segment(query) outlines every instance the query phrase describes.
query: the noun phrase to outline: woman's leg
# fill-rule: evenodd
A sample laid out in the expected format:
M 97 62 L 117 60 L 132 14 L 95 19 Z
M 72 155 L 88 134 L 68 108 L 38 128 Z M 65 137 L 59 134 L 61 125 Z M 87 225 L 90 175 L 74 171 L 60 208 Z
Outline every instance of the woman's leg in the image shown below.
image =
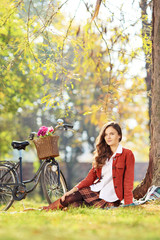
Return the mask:
M 68 205 L 70 206 L 67 207 L 73 207 L 74 208 L 81 207 L 84 203 L 84 201 L 76 201 L 78 202 L 74 202 Z
M 46 210 L 47 211 L 51 210 L 62 209 L 64 207 L 61 203 L 61 199 L 59 197 L 59 199 L 52 203 L 48 206 L 46 206 L 42 207 L 42 210 Z
M 78 191 L 76 192 L 75 192 L 71 194 L 68 196 L 66 196 L 64 201 L 61 200 L 61 198 L 50 204 L 49 206 L 41 208 L 44 210 L 48 210 L 47 211 L 51 209 L 52 210 L 65 208 L 63 207 L 69 207 L 67 206 L 71 204 L 76 206 L 77 204 L 77 208 L 79 206 L 78 202 L 82 202 L 83 200 L 83 199 L 80 193 Z
M 77 192 L 75 192 L 73 193 L 68 196 L 66 196 L 64 201 L 61 200 L 61 204 L 65 207 L 68 207 L 68 205 L 78 202 L 83 201 L 83 199 L 80 193 L 79 192 L 78 190 Z

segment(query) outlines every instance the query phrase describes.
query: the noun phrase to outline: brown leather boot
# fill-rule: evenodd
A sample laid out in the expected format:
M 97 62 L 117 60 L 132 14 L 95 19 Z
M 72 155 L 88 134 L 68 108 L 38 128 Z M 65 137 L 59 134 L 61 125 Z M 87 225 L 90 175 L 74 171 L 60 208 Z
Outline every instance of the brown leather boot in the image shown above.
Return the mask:
M 60 200 L 59 198 L 58 200 L 57 200 L 49 205 L 50 206 L 46 206 L 42 207 L 42 210 L 47 210 L 45 211 L 54 210 L 61 209 L 65 206 L 61 205 Z

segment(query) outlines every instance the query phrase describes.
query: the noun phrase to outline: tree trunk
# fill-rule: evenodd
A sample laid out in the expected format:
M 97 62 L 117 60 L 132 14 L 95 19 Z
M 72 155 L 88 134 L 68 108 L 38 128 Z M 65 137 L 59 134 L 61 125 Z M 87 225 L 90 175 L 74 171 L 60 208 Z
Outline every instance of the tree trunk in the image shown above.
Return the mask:
M 150 57 L 149 51 L 146 52 L 144 41 L 143 42 L 143 47 L 145 55 L 145 60 L 146 64 L 145 69 L 146 67 L 146 76 L 145 80 L 147 88 L 148 98 L 148 108 L 149 120 L 148 125 L 150 128 L 151 120 L 151 108 L 152 100 L 150 95 L 151 91 L 151 66 L 150 61 L 151 55 Z M 146 0 L 141 0 L 140 5 L 141 9 L 142 27 L 142 37 L 145 38 L 147 36 L 148 39 L 151 39 L 151 32 L 150 28 L 151 26 L 151 22 L 148 21 L 147 9 L 148 7 L 148 1 Z M 148 47 L 151 47 L 149 46 L 151 45 L 147 44 Z M 149 137 L 150 139 L 150 136 Z
M 151 93 L 152 97 L 151 116 L 151 123 L 150 127 L 151 139 L 151 145 L 149 157 L 149 164 L 147 172 L 145 177 L 141 184 L 137 186 L 133 193 L 134 194 L 134 198 L 138 199 L 145 195 L 145 194 L 150 186 L 154 184 L 155 185 L 160 186 L 160 0 L 153 0 L 153 5 L 152 26 L 153 26 L 152 33 L 152 74 Z

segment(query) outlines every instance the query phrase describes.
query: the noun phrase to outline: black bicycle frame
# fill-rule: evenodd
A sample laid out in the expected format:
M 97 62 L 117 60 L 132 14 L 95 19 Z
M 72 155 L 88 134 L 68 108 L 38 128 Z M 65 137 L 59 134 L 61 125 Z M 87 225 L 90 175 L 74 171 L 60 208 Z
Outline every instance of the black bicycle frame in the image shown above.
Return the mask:
M 5 183 L 1 184 L 0 182 L 0 187 L 9 186 L 18 186 L 25 185 L 32 182 L 35 182 L 34 186 L 30 189 L 25 191 L 27 192 L 25 193 L 29 193 L 33 191 L 36 187 L 38 183 L 43 169 L 46 163 L 47 162 L 51 162 L 52 164 L 57 166 L 58 176 L 58 187 L 60 184 L 60 170 L 58 162 L 54 159 L 56 158 L 52 158 L 44 160 L 43 161 L 40 167 L 35 174 L 31 180 L 27 180 L 23 181 L 22 164 L 22 158 L 20 154 L 19 161 L 19 162 L 15 164 L 11 164 L 11 162 L 3 161 L 3 165 L 7 167 L 8 167 L 8 171 L 0 178 L 2 179 L 9 171 L 13 171 L 16 177 L 17 183 Z M 20 178 L 19 178 L 17 170 L 20 169 Z

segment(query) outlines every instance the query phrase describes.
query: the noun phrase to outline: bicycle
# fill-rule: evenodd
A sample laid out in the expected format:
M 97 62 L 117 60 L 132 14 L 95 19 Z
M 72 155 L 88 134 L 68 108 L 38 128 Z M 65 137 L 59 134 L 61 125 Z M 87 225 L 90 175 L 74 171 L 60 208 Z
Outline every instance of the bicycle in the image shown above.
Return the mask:
M 22 161 L 22 151 L 30 144 L 29 141 L 23 141 L 21 142 L 13 141 L 11 145 L 15 149 L 19 150 L 19 159 L 17 163 L 9 161 L 0 161 L 0 211 L 7 211 L 12 205 L 15 200 L 18 201 L 25 199 L 28 193 L 32 192 L 37 186 L 41 178 L 41 182 L 44 195 L 46 199 L 49 204 L 62 196 L 67 190 L 67 185 L 66 181 L 57 161 L 56 162 L 55 157 L 49 157 L 43 160 L 42 163 L 32 179 L 24 181 L 23 182 Z M 73 128 L 73 126 L 68 124 L 63 124 L 63 120 L 58 122 L 58 124 L 55 128 L 55 132 L 59 128 L 64 128 L 66 131 L 69 128 Z M 27 189 L 27 184 L 31 183 L 34 182 L 34 186 L 30 189 Z M 30 135 L 30 140 L 34 139 L 36 133 L 32 132 Z M 19 170 L 19 175 L 18 173 Z

